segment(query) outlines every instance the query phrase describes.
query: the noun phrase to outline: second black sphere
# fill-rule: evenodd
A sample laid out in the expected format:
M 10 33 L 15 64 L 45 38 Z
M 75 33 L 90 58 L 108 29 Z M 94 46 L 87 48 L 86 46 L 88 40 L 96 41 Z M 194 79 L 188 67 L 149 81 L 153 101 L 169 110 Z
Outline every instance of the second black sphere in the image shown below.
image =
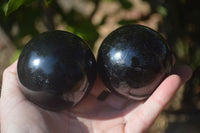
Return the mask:
M 167 74 L 170 72 L 172 65 L 172 60 L 170 51 L 168 46 L 166 42 L 161 35 L 157 32 L 145 26 L 139 25 L 129 25 L 127 26 L 123 26 L 117 29 L 112 32 L 105 38 L 100 47 L 98 53 L 98 57 L 97 62 L 98 66 L 99 74 L 101 78 L 107 87 L 109 89 L 115 92 L 120 95 L 133 99 L 137 99 L 138 100 L 146 98 L 151 95 L 156 88 Z

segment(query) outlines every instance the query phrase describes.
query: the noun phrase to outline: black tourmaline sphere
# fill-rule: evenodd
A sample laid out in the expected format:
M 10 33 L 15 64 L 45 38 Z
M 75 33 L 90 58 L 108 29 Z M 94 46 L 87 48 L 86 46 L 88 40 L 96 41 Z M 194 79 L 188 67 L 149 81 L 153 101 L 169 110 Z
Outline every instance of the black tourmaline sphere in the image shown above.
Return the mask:
M 172 57 L 169 49 L 166 42 L 160 34 L 153 30 L 147 27 L 140 25 L 130 25 L 124 26 L 119 28 L 112 32 L 106 37 L 102 43 L 98 52 L 97 62 L 99 74 L 106 87 L 120 95 L 133 99 L 137 100 L 144 99 L 151 95 L 156 88 L 167 74 L 170 72 L 172 65 Z
M 41 34 L 37 37 L 31 40 L 24 48 L 19 58 L 17 69 L 18 71 L 18 78 L 23 92 L 27 99 L 43 108 L 50 110 L 57 110 L 68 109 L 72 107 L 82 100 L 86 95 L 92 87 L 96 78 L 96 63 L 93 54 L 88 46 L 82 39 L 75 35 L 71 33 L 63 31 L 53 31 L 47 32 Z

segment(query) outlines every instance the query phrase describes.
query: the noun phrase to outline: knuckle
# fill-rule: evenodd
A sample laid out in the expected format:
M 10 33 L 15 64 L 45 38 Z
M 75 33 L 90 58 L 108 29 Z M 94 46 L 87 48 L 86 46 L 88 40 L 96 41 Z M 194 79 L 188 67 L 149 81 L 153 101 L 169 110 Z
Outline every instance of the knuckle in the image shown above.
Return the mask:
M 9 72 L 9 68 L 7 67 L 8 68 L 4 69 L 3 73 L 3 77 L 5 77 Z

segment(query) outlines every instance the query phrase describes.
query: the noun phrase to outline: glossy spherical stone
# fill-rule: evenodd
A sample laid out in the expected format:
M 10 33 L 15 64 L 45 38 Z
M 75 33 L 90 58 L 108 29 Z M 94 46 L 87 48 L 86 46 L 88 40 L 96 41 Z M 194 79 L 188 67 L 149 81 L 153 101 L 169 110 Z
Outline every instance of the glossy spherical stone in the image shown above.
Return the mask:
M 22 91 L 27 98 L 27 99 L 43 108 L 50 110 L 57 110 L 68 109 L 72 107 L 81 101 L 87 94 L 92 87 L 96 78 L 96 62 L 92 52 L 86 43 L 82 39 L 75 35 L 71 33 L 63 31 L 53 31 L 47 32 L 41 34 L 37 37 L 31 40 L 24 48 L 20 55 L 17 68 L 18 72 L 18 79 L 22 89 Z
M 139 100 L 144 99 L 150 96 L 166 75 L 170 72 L 172 64 L 172 59 L 171 54 L 166 42 L 160 34 L 153 30 L 147 27 L 140 25 L 127 25 L 129 26 L 124 26 L 117 29 L 112 32 L 105 38 L 100 47 L 98 52 L 97 63 L 99 73 L 100 77 L 108 89 L 115 92 L 120 95 L 127 97 L 131 99 Z

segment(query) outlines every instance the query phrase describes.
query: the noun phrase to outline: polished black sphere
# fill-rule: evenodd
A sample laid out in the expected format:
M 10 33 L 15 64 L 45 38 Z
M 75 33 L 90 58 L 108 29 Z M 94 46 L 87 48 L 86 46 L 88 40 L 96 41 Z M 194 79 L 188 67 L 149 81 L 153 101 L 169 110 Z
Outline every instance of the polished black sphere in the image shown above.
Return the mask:
M 86 43 L 82 39 L 75 35 L 71 33 L 63 31 L 49 31 L 41 34 L 35 38 L 30 41 L 23 49 L 19 58 L 17 68 L 18 74 L 18 78 L 22 91 L 27 99 L 43 108 L 50 110 L 58 110 L 69 109 L 81 101 L 88 93 L 92 87 L 95 81 L 97 72 L 96 67 L 96 62 L 92 52 Z
M 172 65 L 172 58 L 171 53 L 168 46 L 163 38 L 160 34 L 153 30 L 147 27 L 140 25 L 130 25 L 126 26 L 123 26 L 115 30 L 108 35 L 103 41 L 98 51 L 97 64 L 100 77 L 108 89 L 115 92 L 120 95 L 133 99 L 138 100 L 144 99 L 150 96 L 156 88 L 165 77 L 166 75 L 170 73 Z

